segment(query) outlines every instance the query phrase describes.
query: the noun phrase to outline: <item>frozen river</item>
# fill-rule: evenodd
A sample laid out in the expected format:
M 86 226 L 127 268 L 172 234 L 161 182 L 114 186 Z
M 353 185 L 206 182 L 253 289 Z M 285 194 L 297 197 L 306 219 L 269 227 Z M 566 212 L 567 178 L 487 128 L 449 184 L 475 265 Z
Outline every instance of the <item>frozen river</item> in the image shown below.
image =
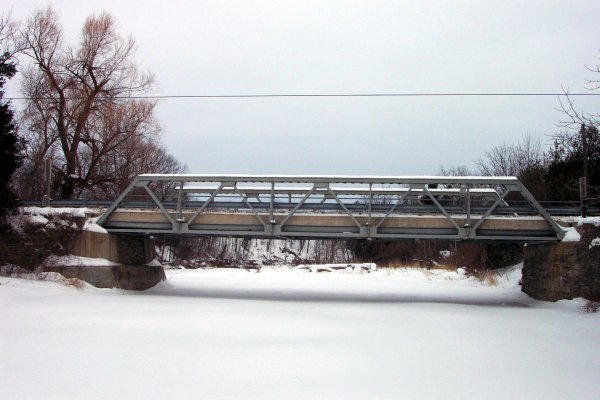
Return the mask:
M 264 268 L 260 273 L 234 269 L 180 270 L 167 271 L 168 281 L 148 291 L 137 293 L 87 287 L 79 289 L 57 283 L 0 278 L 0 395 L 3 400 L 16 399 L 319 399 L 477 398 L 496 399 L 596 399 L 600 390 L 600 314 L 582 314 L 578 300 L 547 303 L 531 300 L 518 289 L 519 268 L 506 272 L 493 287 L 455 272 L 412 270 L 379 270 L 371 273 L 345 272 L 318 273 L 286 268 Z

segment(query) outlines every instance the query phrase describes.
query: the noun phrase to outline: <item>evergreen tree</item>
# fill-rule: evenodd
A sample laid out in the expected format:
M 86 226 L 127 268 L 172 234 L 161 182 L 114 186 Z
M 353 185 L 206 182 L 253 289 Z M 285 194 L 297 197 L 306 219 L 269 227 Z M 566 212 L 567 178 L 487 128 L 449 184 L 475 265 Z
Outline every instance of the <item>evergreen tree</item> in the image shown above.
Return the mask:
M 554 145 L 550 153 L 550 160 L 548 170 L 548 180 L 549 188 L 555 200 L 579 201 L 579 189 L 578 182 L 580 177 L 584 176 L 584 151 L 583 138 L 586 138 L 587 156 L 588 196 L 592 198 L 597 197 L 600 191 L 600 135 L 596 126 L 583 124 L 577 133 L 570 132 L 556 135 L 554 139 Z
M 14 206 L 14 196 L 10 188 L 10 183 L 13 172 L 19 167 L 22 161 L 22 152 L 23 146 L 22 142 L 18 136 L 13 112 L 10 107 L 10 103 L 3 100 L 4 94 L 4 86 L 7 80 L 11 78 L 16 72 L 15 64 L 11 61 L 11 57 L 9 53 L 5 52 L 0 57 L 0 217 L 6 212 L 6 210 Z

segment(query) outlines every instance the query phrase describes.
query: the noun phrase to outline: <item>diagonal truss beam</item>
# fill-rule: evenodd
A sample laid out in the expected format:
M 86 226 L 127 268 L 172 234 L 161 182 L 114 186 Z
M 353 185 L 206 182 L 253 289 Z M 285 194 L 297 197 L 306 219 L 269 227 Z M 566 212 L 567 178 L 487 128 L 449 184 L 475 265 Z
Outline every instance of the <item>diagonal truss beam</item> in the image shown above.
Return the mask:
M 306 194 L 301 200 L 290 212 L 284 219 L 279 226 L 283 226 L 306 201 L 316 190 L 317 189 L 317 185 L 313 185 L 313 186 L 310 191 L 306 193 Z
M 238 190 L 237 185 L 234 185 L 233 188 L 236 193 L 242 198 L 242 200 L 250 210 L 254 213 L 256 217 L 266 229 L 267 225 L 263 219 L 261 217 L 256 209 L 248 202 L 247 197 L 245 194 L 241 193 L 239 189 Z
M 204 203 L 195 213 L 190 219 L 188 222 L 188 225 L 192 223 L 198 216 L 214 199 L 221 191 L 223 189 L 224 185 L 221 183 L 219 187 L 214 191 Z
M 410 193 L 413 187 L 409 187 L 408 191 L 405 193 L 399 196 L 398 200 L 396 202 L 378 223 L 375 228 L 378 229 L 389 216 L 401 203 Z
M 422 187 L 424 191 L 432 201 L 438 208 L 443 214 L 452 224 L 457 230 L 458 234 L 459 233 L 461 232 L 461 228 L 452 217 L 438 201 L 431 193 L 428 189 L 426 184 Z
M 152 182 L 148 181 L 143 186 L 146 191 L 162 212 L 168 219 L 171 223 L 174 231 L 177 223 L 176 221 L 166 209 L 156 195 L 148 186 L 148 185 Z
M 351 219 L 358 228 L 361 228 L 361 225 L 354 216 L 346 207 L 341 201 L 336 194 L 332 191 L 330 187 L 328 185 L 327 189 L 331 195 L 342 208 Z
M 103 224 L 112 213 L 121 203 L 134 188 L 137 187 L 140 180 L 139 176 L 133 180 L 125 190 L 120 195 L 108 208 L 100 217 L 97 221 L 99 225 Z
M 559 225 L 556 222 L 550 215 L 539 203 L 519 180 L 517 183 L 519 190 L 525 199 L 527 199 L 530 203 L 540 214 L 552 227 L 556 233 L 559 239 L 563 239 L 566 233 L 564 229 Z
M 498 198 L 495 202 L 484 214 L 472 228 L 470 228 L 470 232 L 472 232 L 474 236 L 476 236 L 476 232 L 479 227 L 492 213 L 496 208 L 498 205 L 504 201 L 504 199 L 511 190 L 507 188 Z

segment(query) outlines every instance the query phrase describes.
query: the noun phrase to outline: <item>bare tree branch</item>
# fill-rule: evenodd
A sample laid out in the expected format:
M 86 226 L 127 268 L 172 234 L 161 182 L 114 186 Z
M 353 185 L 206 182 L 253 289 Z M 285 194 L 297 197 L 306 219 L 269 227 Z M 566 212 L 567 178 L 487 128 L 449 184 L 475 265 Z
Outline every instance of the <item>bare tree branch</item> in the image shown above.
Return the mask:
M 122 99 L 127 95 L 144 93 L 152 88 L 154 80 L 152 75 L 140 72 L 133 60 L 135 45 L 133 38 L 119 36 L 113 17 L 106 13 L 88 16 L 83 26 L 79 46 L 73 47 L 64 44 L 57 14 L 52 8 L 37 10 L 20 31 L 21 42 L 27 45 L 22 51 L 35 63 L 23 70 L 23 93 L 29 99 L 22 119 L 29 133 L 31 153 L 36 164 L 49 154 L 55 155 L 55 166 L 60 173 L 59 188 L 61 198 L 70 198 L 84 191 L 114 194 L 117 188 L 127 185 L 133 174 L 158 171 L 161 167 L 155 163 L 142 163 L 151 154 L 177 171 L 184 167 L 179 164 L 174 165 L 159 140 L 160 127 L 154 118 L 155 100 Z M 115 173 L 127 169 L 132 173 Z

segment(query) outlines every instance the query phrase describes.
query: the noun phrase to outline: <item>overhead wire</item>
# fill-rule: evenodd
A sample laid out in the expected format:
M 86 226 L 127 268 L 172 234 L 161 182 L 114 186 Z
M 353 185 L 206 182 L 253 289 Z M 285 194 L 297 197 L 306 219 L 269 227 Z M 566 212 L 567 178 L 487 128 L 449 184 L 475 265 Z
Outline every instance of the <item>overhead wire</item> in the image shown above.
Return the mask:
M 160 95 L 139 95 L 115 96 L 116 99 L 191 99 L 248 98 L 310 98 L 343 97 L 537 97 L 558 96 L 563 97 L 600 96 L 600 92 L 568 93 L 519 92 L 510 92 L 506 93 L 496 92 L 482 92 L 478 93 L 456 92 L 450 93 L 327 93 L 321 94 L 317 93 L 273 94 L 220 94 Z M 55 98 L 51 97 L 31 97 L 23 96 L 21 97 L 5 97 L 4 100 L 51 100 Z M 76 100 L 81 98 L 67 96 L 66 99 Z

